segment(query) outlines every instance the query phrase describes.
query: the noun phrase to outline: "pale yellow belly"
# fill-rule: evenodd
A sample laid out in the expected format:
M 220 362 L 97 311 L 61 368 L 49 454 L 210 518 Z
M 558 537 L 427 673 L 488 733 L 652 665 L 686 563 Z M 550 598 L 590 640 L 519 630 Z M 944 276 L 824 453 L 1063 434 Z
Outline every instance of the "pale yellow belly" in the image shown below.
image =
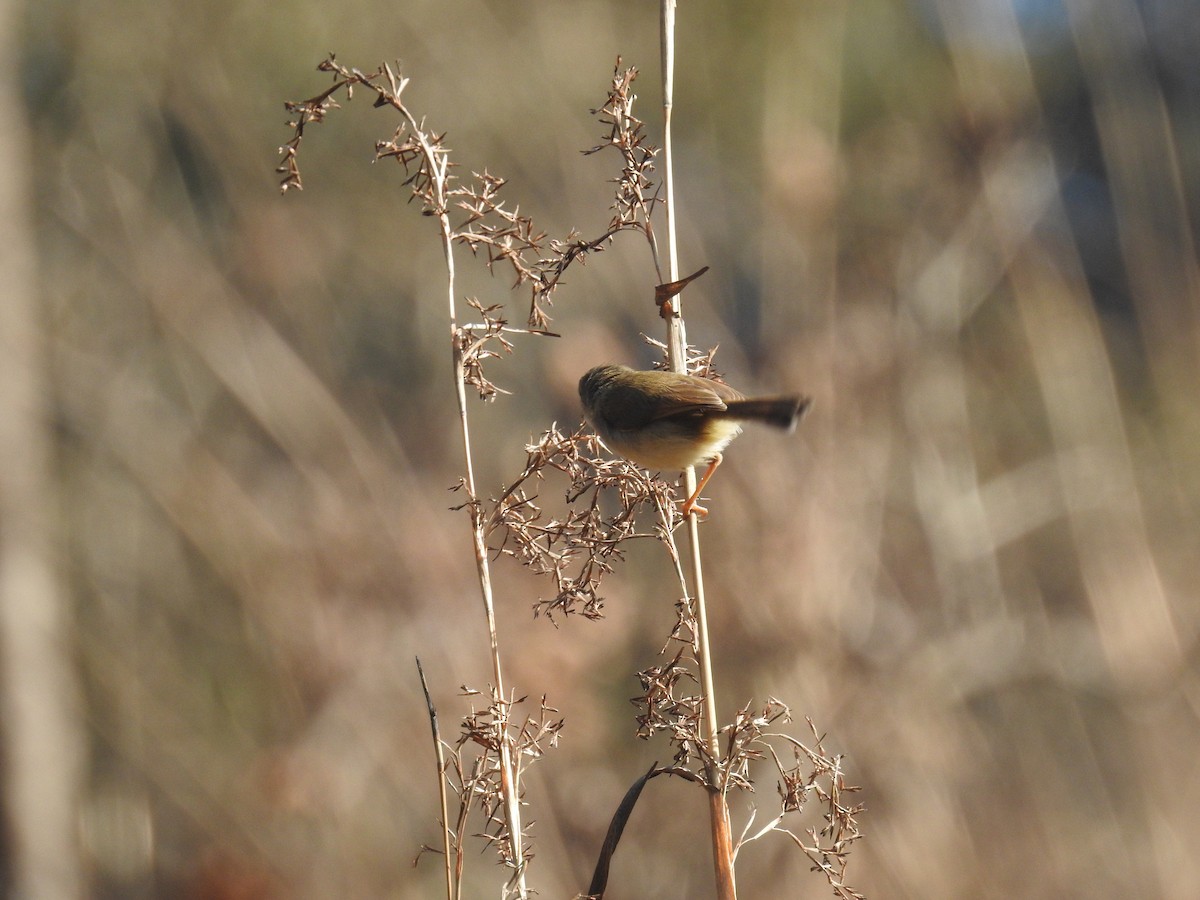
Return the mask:
M 679 470 L 710 460 L 724 449 L 742 430 L 737 420 L 709 420 L 707 432 L 703 440 L 697 440 L 696 436 L 676 433 L 673 427 L 646 428 L 639 432 L 611 432 L 602 438 L 609 449 L 646 468 L 653 470 Z

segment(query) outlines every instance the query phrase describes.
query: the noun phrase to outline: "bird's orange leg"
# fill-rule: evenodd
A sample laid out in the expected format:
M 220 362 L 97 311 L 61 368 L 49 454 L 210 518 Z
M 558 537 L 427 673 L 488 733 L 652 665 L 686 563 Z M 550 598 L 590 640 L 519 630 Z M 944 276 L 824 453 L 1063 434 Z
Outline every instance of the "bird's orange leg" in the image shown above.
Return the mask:
M 712 459 L 703 475 L 700 479 L 695 490 L 682 505 L 681 512 L 685 518 L 693 512 L 701 519 L 707 518 L 708 513 L 707 509 L 698 505 L 697 501 L 702 491 L 722 461 L 722 454 L 717 453 Z

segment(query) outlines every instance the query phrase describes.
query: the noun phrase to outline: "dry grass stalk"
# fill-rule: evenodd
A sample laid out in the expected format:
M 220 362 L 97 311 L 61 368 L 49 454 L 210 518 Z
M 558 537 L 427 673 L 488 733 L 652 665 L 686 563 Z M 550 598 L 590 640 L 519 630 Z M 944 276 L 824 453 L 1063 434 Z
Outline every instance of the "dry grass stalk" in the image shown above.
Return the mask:
M 703 699 L 701 706 L 706 732 L 703 739 L 710 755 L 715 755 L 718 736 L 715 688 L 713 675 L 697 515 L 688 516 L 687 526 L 689 538 L 691 575 L 696 605 L 695 620 L 695 650 Z M 675 42 L 675 0 L 661 0 L 661 24 L 663 95 L 663 145 L 666 219 L 670 283 L 679 279 L 674 196 L 673 192 L 674 178 L 672 142 L 672 122 Z M 715 771 L 708 766 L 712 850 L 718 896 L 723 900 L 734 900 L 736 893 L 728 809 L 723 789 L 715 783 Z M 667 324 L 667 357 L 670 370 L 681 373 L 687 371 L 687 338 L 682 312 L 682 297 L 678 296 L 660 309 Z M 687 495 L 692 496 L 696 488 L 695 468 L 689 466 L 683 475 Z
M 480 364 L 488 340 L 503 336 L 503 325 L 486 325 L 483 339 L 460 327 L 456 297 L 454 244 L 463 234 L 479 228 L 488 208 L 506 225 L 488 226 L 490 239 L 504 247 L 504 234 L 528 240 L 529 230 L 525 221 L 504 211 L 495 198 L 501 183 L 485 174 L 477 179 L 478 187 L 461 188 L 450 174 L 449 152 L 441 136 L 428 132 L 403 102 L 402 95 L 408 81 L 385 65 L 369 75 L 340 65 L 332 55 L 320 64 L 319 70 L 334 74 L 333 86 L 310 100 L 287 105 L 296 115 L 294 136 L 284 149 L 282 190 L 302 186 L 296 155 L 307 123 L 323 121 L 328 111 L 337 106 L 335 98 L 343 88 L 348 100 L 359 85 L 376 94 L 375 106 L 391 106 L 400 114 L 401 122 L 390 139 L 376 143 L 376 159 L 394 158 L 405 168 L 414 198 L 420 200 L 425 214 L 437 219 L 446 264 L 448 312 L 451 328 L 455 386 L 465 469 L 462 486 L 467 494 L 477 576 L 487 624 L 493 681 L 488 732 L 494 736 L 485 741 L 478 720 L 467 723 L 464 737 L 496 751 L 495 765 L 483 766 L 484 786 L 495 793 L 486 795 L 488 801 L 496 799 L 503 810 L 503 821 L 485 804 L 488 824 L 494 826 L 501 860 L 514 869 L 509 887 L 515 896 L 527 897 L 518 772 L 513 756 L 514 737 L 509 731 L 508 708 L 493 599 L 492 582 L 483 524 L 475 487 L 474 465 L 466 401 L 468 370 L 478 382 Z M 450 224 L 450 204 L 456 202 L 476 205 L 463 230 Z
M 449 827 L 448 808 L 449 810 L 447 784 L 443 774 L 446 770 L 444 744 L 441 736 L 436 709 L 429 691 L 423 668 L 418 657 L 416 663 L 429 717 L 437 764 L 440 806 L 443 838 L 442 845 L 443 860 L 446 883 L 446 895 L 449 900 L 457 900 L 459 893 L 458 887 L 461 883 L 462 854 L 459 846 L 456 860 L 452 853 L 453 837 Z

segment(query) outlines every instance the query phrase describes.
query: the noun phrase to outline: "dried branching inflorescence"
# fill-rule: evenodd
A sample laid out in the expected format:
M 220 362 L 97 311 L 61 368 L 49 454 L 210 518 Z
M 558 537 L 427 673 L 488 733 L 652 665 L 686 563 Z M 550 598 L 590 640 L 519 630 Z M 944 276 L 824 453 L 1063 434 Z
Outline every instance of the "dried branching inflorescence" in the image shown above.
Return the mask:
M 511 699 L 502 704 L 493 691 L 488 704 L 484 709 L 474 709 L 464 719 L 462 731 L 454 744 L 441 742 L 446 758 L 447 782 L 458 799 L 458 809 L 453 824 L 447 823 L 451 838 L 451 852 L 461 859 L 472 813 L 478 811 L 484 823 L 482 831 L 476 834 L 495 846 L 502 864 L 518 870 L 512 857 L 504 810 L 504 769 L 501 763 L 501 745 L 507 740 L 516 764 L 513 768 L 514 792 L 517 797 L 523 796 L 522 779 L 527 767 L 543 757 L 547 749 L 555 747 L 564 722 L 542 696 L 536 710 L 526 715 L 517 728 L 513 713 L 529 698 Z M 462 695 L 473 698 L 485 696 L 479 691 L 463 686 Z M 520 842 L 525 849 L 525 863 L 533 855 L 528 841 Z M 421 851 L 442 852 L 440 848 L 426 847 Z
M 772 698 L 756 716 L 743 709 L 738 720 L 745 720 L 738 739 L 744 753 L 759 757 L 769 755 L 776 767 L 780 780 L 777 785 L 781 810 L 766 826 L 751 834 L 752 819 L 748 822 L 738 847 L 772 831 L 787 835 L 811 860 L 812 870 L 823 874 L 837 897 L 847 900 L 863 900 L 863 895 L 844 883 L 851 847 L 863 835 L 855 817 L 865 809 L 862 805 L 848 803 L 846 797 L 860 788 L 846 783 L 842 769 L 842 755 L 829 755 L 811 718 L 805 718 L 814 739 L 811 746 L 789 735 L 765 730 L 776 721 L 789 722 L 791 717 L 787 707 Z M 813 798 L 821 812 L 822 826 L 806 826 L 798 835 L 789 822 L 804 814 Z M 790 765 L 781 760 L 777 747 L 791 747 L 793 761 Z
M 656 250 L 649 217 L 659 197 L 650 191 L 655 149 L 645 141 L 642 122 L 632 115 L 634 68 L 622 69 L 618 58 L 607 102 L 594 112 L 609 129 L 604 142 L 584 152 L 591 154 L 612 146 L 620 152 L 624 164 L 616 182 L 615 214 L 607 230 L 590 240 L 573 231 L 563 239 L 550 239 L 516 208 L 509 210 L 499 196 L 506 181 L 487 172 L 473 174 L 473 182 L 463 184 L 450 172 L 444 136 L 429 132 L 406 110 L 401 95 L 409 80 L 398 76 L 387 64 L 368 74 L 342 65 L 331 55 L 318 66 L 319 71 L 334 73 L 334 84 L 311 99 L 284 104 L 295 117 L 289 124 L 294 130 L 293 136 L 281 149 L 281 191 L 303 188 L 297 156 L 307 124 L 323 122 L 329 111 L 339 107 L 335 96 L 344 89 L 349 100 L 356 85 L 376 93 L 376 106 L 391 106 L 402 113 L 402 121 L 390 139 L 376 142 L 376 159 L 394 159 L 404 167 L 414 197 L 420 200 L 426 214 L 443 216 L 455 208 L 466 215 L 451 226 L 451 239 L 483 255 L 490 270 L 498 263 L 509 266 L 515 277 L 514 287 L 530 287 L 529 328 L 542 333 L 549 326 L 548 306 L 568 267 L 601 250 L 621 231 L 632 230 L 642 233 Z
M 619 57 L 608 96 L 604 107 L 592 111 L 610 130 L 605 142 L 583 152 L 587 154 L 597 153 L 611 146 L 620 151 L 624 164 L 620 176 L 612 181 L 618 186 L 612 207 L 615 213 L 610 225 L 612 232 L 629 228 L 642 231 L 652 246 L 656 247 L 651 221 L 653 208 L 660 200 L 659 191 L 662 185 L 651 178 L 658 149 L 647 143 L 643 134 L 644 123 L 632 114 L 636 96 L 632 91 L 632 84 L 637 76 L 637 68 L 621 69 Z
M 638 674 L 644 693 L 631 702 L 643 709 L 636 717 L 638 736 L 646 740 L 658 732 L 666 732 L 675 749 L 674 760 L 675 774 L 681 774 L 707 785 L 704 773 L 708 763 L 712 762 L 703 733 L 702 706 L 703 700 L 698 691 L 693 659 L 685 661 L 685 650 L 681 648 L 672 659 L 660 665 L 649 667 Z
M 528 462 L 518 478 L 503 491 L 486 518 L 489 537 L 495 537 L 493 549 L 513 557 L 536 573 L 552 576 L 557 594 L 551 599 L 538 599 L 534 614 L 579 614 L 592 619 L 602 617 L 603 599 L 598 592 L 602 578 L 623 555 L 622 543 L 635 538 L 662 538 L 681 521 L 671 485 L 620 458 L 602 457 L 595 436 L 582 428 L 568 435 L 553 427 L 526 448 Z M 539 488 L 555 471 L 565 477 L 564 494 L 565 506 L 561 516 L 547 515 L 539 503 Z M 652 517 L 650 526 L 638 525 L 643 512 Z
M 851 847 L 862 835 L 856 817 L 864 808 L 859 804 L 849 804 L 846 798 L 860 789 L 845 782 L 841 756 L 828 754 L 811 718 L 806 720 L 814 739 L 810 745 L 773 728 L 792 721 L 788 707 L 773 697 L 757 709 L 747 705 L 737 712 L 732 722 L 721 729 L 721 757 L 713 760 L 703 734 L 702 698 L 691 688 L 679 691 L 680 684 L 695 685 L 694 665 L 686 659 L 686 648 L 680 648 L 670 661 L 639 673 L 644 693 L 631 701 L 643 710 L 637 717 L 640 738 L 664 731 L 675 749 L 673 764 L 653 772 L 682 777 L 716 791 L 726 792 L 733 788 L 754 792 L 751 764 L 770 759 L 776 771 L 779 806 L 770 821 L 754 830 L 755 814 L 751 815 L 733 849 L 734 858 L 742 846 L 773 832 L 788 836 L 811 860 L 812 870 L 823 874 L 839 899 L 862 900 L 863 896 L 844 882 Z M 800 834 L 794 828 L 806 818 L 814 819 L 813 803 L 820 812 L 821 825 L 806 825 Z
M 761 708 L 743 707 L 721 731 L 721 758 L 713 759 L 705 740 L 701 699 L 695 687 L 694 662 L 687 659 L 687 648 L 680 648 L 669 661 L 639 673 L 644 693 L 631 701 L 643 711 L 637 716 L 639 738 L 665 732 L 675 751 L 672 765 L 655 769 L 652 775 L 675 775 L 722 793 L 734 788 L 755 792 L 750 764 L 770 760 L 776 770 L 779 805 L 770 821 L 754 830 L 755 817 L 752 813 L 733 849 L 734 858 L 742 846 L 773 832 L 790 838 L 809 858 L 813 871 L 823 874 L 836 895 L 844 900 L 863 900 L 863 895 L 844 883 L 851 847 L 862 835 L 856 817 L 864 807 L 847 802 L 847 797 L 860 789 L 845 782 L 841 756 L 828 754 L 811 719 L 806 719 L 813 738 L 811 745 L 773 728 L 791 721 L 791 711 L 779 700 L 769 699 Z M 819 809 L 821 825 L 806 825 L 799 833 L 795 827 L 814 817 Z
M 467 298 L 467 304 L 479 313 L 483 321 L 459 326 L 454 331 L 454 345 L 455 355 L 462 370 L 465 383 L 475 388 L 482 400 L 493 401 L 498 393 L 510 393 L 496 386 L 483 372 L 483 363 L 485 359 L 499 358 L 501 354 L 492 349 L 490 345 L 498 345 L 506 355 L 512 354 L 513 345 L 504 335 L 525 330 L 509 328 L 507 321 L 502 316 L 503 305 L 495 304 L 484 308 L 475 298 Z

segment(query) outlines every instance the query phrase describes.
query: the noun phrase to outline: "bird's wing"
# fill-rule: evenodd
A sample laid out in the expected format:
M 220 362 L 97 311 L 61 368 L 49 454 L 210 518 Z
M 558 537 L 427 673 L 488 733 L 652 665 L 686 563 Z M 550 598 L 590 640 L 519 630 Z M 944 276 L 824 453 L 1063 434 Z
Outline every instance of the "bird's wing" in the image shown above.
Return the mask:
M 636 399 L 631 391 L 624 407 L 630 411 L 630 422 L 624 427 L 640 427 L 665 418 L 696 415 L 705 412 L 720 412 L 726 409 L 727 402 L 742 399 L 741 394 L 727 385 L 695 376 L 680 376 L 675 379 L 656 384 L 653 391 L 638 391 Z

